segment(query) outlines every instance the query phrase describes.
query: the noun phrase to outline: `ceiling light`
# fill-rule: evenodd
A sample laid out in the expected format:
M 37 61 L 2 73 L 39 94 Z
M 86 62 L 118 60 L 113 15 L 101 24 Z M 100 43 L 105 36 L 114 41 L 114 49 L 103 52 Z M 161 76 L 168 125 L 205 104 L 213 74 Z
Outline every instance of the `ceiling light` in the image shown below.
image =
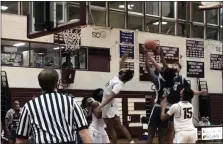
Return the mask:
M 8 7 L 6 6 L 1 6 L 1 10 L 5 10 L 4 11 L 8 9 Z
M 158 25 L 160 23 L 158 22 L 154 22 L 153 25 Z
M 16 47 L 22 46 L 26 45 L 24 44 L 26 43 L 19 43 L 12 45 Z
M 133 4 L 129 4 L 128 7 L 128 9 L 131 9 L 135 6 Z M 119 8 L 125 8 L 125 5 L 119 5 Z
M 119 8 L 125 8 L 125 6 L 123 5 L 119 5 Z
M 154 22 L 153 25 L 158 25 L 160 23 L 158 22 Z M 166 22 L 162 22 L 163 25 L 166 25 L 168 23 Z
M 63 47 L 57 47 L 53 48 L 54 50 L 63 49 L 65 48 Z
M 81 20 L 79 19 L 74 19 L 70 20 L 70 22 L 79 22 Z
M 44 53 L 38 53 L 36 54 L 43 55 L 44 55 Z

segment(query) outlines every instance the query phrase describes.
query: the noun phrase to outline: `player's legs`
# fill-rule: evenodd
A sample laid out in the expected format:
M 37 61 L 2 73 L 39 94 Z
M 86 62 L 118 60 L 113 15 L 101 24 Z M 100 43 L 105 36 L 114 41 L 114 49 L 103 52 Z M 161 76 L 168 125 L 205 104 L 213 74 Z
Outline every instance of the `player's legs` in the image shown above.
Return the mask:
M 148 135 L 147 144 L 152 144 L 153 143 L 153 139 L 155 135 L 155 133 L 157 129 L 157 127 L 148 126 Z
M 95 126 L 95 128 L 90 126 L 89 129 L 89 131 L 93 140 L 93 143 L 110 143 L 108 136 L 106 131 L 99 128 L 99 131 Z
M 172 144 L 173 143 L 174 135 L 174 130 L 173 117 L 171 117 L 169 122 L 167 132 L 166 141 L 168 144 Z
M 166 140 L 167 128 L 158 128 L 158 134 L 159 144 L 165 144 L 166 142 L 166 141 L 165 138 Z
M 173 143 L 188 143 L 188 141 L 187 132 L 181 131 L 177 132 L 176 131 Z
M 8 140 L 9 144 L 14 144 L 16 140 L 16 130 L 11 130 Z
M 186 143 L 196 143 L 197 139 L 197 130 L 196 129 L 192 131 L 188 131 L 188 142 Z
M 155 135 L 156 129 L 157 131 L 158 124 L 157 117 L 158 119 L 157 115 L 158 117 L 157 111 L 157 107 L 155 106 L 153 106 L 153 108 L 151 112 L 148 124 L 148 137 L 147 142 L 148 144 L 152 144 L 153 140 L 153 139 Z
M 93 140 L 93 143 L 104 143 L 102 140 L 102 136 L 98 133 L 95 131 L 90 131 L 91 136 Z
M 117 135 L 114 128 L 115 127 L 114 120 L 111 118 L 105 118 L 104 120 L 106 124 L 107 128 L 108 134 L 109 135 L 111 139 L 111 143 L 113 144 L 117 144 L 118 140 Z
M 100 143 L 110 143 L 109 137 L 108 136 L 106 132 L 107 131 L 104 131 L 104 135 L 102 135 L 102 142 Z
M 125 135 L 129 142 L 132 142 L 133 141 L 132 137 L 129 132 L 127 128 L 122 124 L 119 116 L 115 115 L 114 119 L 115 121 L 115 123 L 118 127 L 123 133 Z
M 168 143 L 166 140 L 167 135 L 167 131 L 169 122 L 169 120 L 161 121 L 160 117 L 161 111 L 161 107 L 158 107 L 160 108 L 156 110 L 158 111 L 157 113 L 159 117 L 158 131 L 158 135 L 159 143 L 161 144 Z M 169 110 L 167 109 L 164 111 L 166 112 Z M 159 115 L 158 113 L 159 112 Z

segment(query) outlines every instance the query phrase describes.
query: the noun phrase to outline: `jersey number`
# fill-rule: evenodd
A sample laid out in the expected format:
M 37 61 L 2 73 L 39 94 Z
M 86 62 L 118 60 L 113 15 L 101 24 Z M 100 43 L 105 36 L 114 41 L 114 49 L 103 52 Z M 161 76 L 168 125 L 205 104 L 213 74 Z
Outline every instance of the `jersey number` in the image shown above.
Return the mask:
M 110 82 L 110 80 L 107 84 L 106 82 L 106 87 L 109 86 Z
M 184 112 L 184 119 L 187 119 L 192 118 L 192 107 L 188 108 L 183 108 Z

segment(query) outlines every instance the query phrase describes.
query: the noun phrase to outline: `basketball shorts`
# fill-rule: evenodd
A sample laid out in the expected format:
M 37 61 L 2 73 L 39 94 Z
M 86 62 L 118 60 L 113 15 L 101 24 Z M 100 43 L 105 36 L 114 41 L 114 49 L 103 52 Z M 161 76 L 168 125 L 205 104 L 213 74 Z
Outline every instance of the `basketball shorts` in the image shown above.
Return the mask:
M 169 120 L 161 121 L 160 117 L 161 115 L 161 106 L 157 104 L 155 104 L 150 115 L 148 126 L 159 128 L 168 128 L 168 126 Z M 167 109 L 164 111 L 166 112 L 169 110 Z
M 180 131 L 175 133 L 175 137 L 174 138 L 173 143 L 196 143 L 197 139 L 197 130 L 195 129 L 196 130 L 186 131 Z
M 16 139 L 16 129 L 12 129 L 8 138 L 10 140 L 15 141 Z
M 100 128 L 100 130 L 92 127 L 90 125 L 89 129 L 91 136 L 93 140 L 93 143 L 96 143 L 94 144 L 99 143 L 110 143 L 109 138 L 105 130 Z
M 117 106 L 113 106 L 109 104 L 108 105 L 102 108 L 102 118 L 114 118 L 115 116 L 119 116 L 118 107 Z

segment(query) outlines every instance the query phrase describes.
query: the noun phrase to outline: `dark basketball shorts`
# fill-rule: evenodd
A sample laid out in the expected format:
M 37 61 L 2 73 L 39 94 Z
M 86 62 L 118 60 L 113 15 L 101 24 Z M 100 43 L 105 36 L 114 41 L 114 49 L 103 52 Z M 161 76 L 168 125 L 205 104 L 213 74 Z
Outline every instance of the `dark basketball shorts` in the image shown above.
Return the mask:
M 148 126 L 150 126 L 160 128 L 168 128 L 168 124 L 170 120 L 161 121 L 160 117 L 161 115 L 161 106 L 157 104 L 155 104 L 151 112 L 151 114 L 149 120 Z M 168 107 L 165 111 L 166 112 L 168 111 Z
M 16 130 L 12 129 L 9 135 L 8 139 L 14 141 L 16 140 Z

